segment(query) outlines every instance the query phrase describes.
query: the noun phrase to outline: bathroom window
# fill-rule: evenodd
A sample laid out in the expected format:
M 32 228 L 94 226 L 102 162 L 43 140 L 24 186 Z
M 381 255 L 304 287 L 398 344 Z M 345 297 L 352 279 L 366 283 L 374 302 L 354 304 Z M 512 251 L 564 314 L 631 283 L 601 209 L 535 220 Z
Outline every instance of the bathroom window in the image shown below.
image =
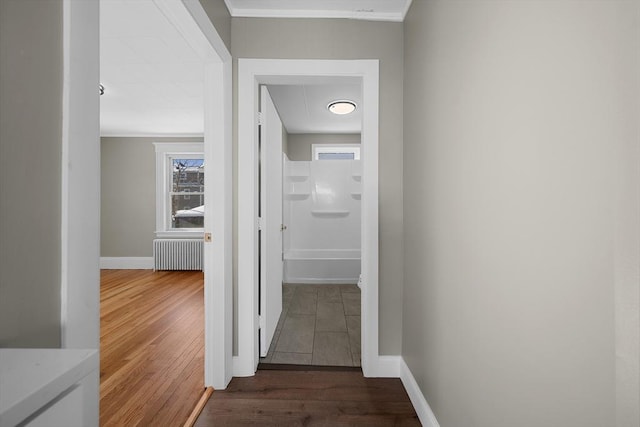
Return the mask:
M 331 145 L 323 144 L 312 144 L 312 160 L 360 160 L 360 145 L 348 144 Z
M 154 143 L 156 151 L 156 237 L 195 237 L 203 234 L 204 228 L 204 185 L 205 169 L 203 149 L 203 143 Z

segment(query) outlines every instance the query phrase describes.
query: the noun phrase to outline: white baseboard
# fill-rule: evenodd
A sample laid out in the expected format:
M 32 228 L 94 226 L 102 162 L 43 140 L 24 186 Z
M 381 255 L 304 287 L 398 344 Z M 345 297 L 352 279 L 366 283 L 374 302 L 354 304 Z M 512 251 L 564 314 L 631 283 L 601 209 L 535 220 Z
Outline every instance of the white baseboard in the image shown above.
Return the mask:
M 413 375 L 402 356 L 378 356 L 375 377 L 400 378 L 405 388 L 413 406 L 423 427 L 440 427 L 438 422 L 425 397 L 419 387 Z M 233 356 L 233 377 L 243 377 L 255 375 L 255 370 L 250 368 L 251 364 L 244 360 L 238 356 Z
M 408 394 L 421 423 L 425 427 L 440 427 L 438 422 L 425 397 L 419 387 L 412 373 L 403 358 L 399 356 L 400 360 L 400 378 Z
M 375 370 L 375 376 L 382 378 L 400 378 L 400 364 L 402 359 L 401 356 L 383 356 L 377 356 L 377 366 Z
M 335 278 L 331 279 L 323 278 L 318 279 L 305 277 L 287 277 L 284 279 L 284 283 L 305 284 L 329 284 L 327 285 L 336 284 L 358 284 L 358 278 Z
M 154 265 L 153 261 L 153 257 L 100 257 L 100 269 L 153 269 Z
M 253 361 L 248 360 L 239 356 L 232 356 L 232 369 L 233 377 L 245 377 L 254 376 L 257 368 L 253 365 Z

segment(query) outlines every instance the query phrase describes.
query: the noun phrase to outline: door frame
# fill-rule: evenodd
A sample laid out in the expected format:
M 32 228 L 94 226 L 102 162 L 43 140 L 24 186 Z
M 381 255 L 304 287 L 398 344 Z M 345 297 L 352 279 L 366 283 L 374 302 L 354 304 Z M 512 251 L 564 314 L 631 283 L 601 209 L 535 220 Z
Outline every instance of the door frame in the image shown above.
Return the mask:
M 232 56 L 198 0 L 152 0 L 204 61 L 204 156 L 207 169 L 205 176 L 205 236 L 210 235 L 212 240 L 204 239 L 204 339 L 205 343 L 204 358 L 205 386 L 211 386 L 217 389 L 225 389 L 232 377 L 232 336 L 231 331 L 233 318 L 232 305 L 233 300 L 232 277 L 232 79 Z
M 82 2 L 63 0 L 63 38 L 62 43 L 63 65 L 61 158 L 60 287 L 61 296 L 60 303 L 61 348 L 82 348 L 99 350 L 100 333 L 99 294 L 100 218 L 100 172 L 99 93 L 97 89 L 99 78 L 99 4 L 97 0 Z
M 63 52 L 64 58 L 61 215 L 61 313 L 62 348 L 99 348 L 99 183 L 100 179 L 98 83 L 99 77 L 99 6 L 97 0 L 81 2 L 63 0 Z M 204 102 L 204 150 L 210 172 L 205 175 L 205 199 L 217 202 L 205 211 L 205 232 L 213 235 L 212 243 L 205 243 L 205 277 L 204 290 L 205 320 L 205 385 L 224 390 L 230 381 L 232 373 L 232 175 L 232 57 L 198 0 L 153 0 L 156 5 L 205 61 Z M 87 200 L 98 200 L 87 205 Z
M 379 300 L 378 283 L 379 249 L 378 178 L 379 60 L 335 60 L 240 59 L 238 61 L 238 274 L 237 317 L 238 339 L 238 353 L 233 362 L 234 376 L 251 376 L 255 374 L 259 360 L 258 333 L 258 284 L 257 265 L 258 259 L 257 236 L 257 150 L 258 132 L 257 117 L 259 84 L 301 84 L 305 82 L 342 77 L 352 78 L 362 84 L 363 104 L 362 141 L 363 151 L 361 254 L 362 291 L 361 295 L 362 321 L 362 370 L 366 377 L 388 376 L 379 352 L 379 315 L 378 310 Z

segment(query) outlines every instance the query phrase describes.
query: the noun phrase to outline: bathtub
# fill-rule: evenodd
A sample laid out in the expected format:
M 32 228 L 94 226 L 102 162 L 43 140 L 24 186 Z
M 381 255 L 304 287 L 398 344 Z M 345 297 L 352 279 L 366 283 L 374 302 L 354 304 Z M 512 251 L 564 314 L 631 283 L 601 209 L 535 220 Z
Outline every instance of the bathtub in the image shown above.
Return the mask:
M 284 282 L 289 283 L 322 284 L 335 284 L 339 283 L 350 284 L 357 284 L 361 269 L 360 250 L 293 250 L 284 253 Z

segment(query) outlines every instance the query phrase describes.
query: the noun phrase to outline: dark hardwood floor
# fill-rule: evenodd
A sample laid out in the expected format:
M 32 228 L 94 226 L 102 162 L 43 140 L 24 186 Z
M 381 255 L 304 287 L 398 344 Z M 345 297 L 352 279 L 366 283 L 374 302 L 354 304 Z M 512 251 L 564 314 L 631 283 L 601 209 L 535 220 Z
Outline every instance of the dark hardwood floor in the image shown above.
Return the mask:
M 204 390 L 203 356 L 204 348 L 204 313 L 203 274 L 199 272 L 155 272 L 148 270 L 101 270 L 101 353 L 100 390 L 100 426 L 183 426 Z
M 259 370 L 255 377 L 241 378 L 234 378 L 227 389 L 223 391 L 214 391 L 196 422 L 194 427 L 223 426 L 329 426 L 333 427 L 348 426 L 421 426 L 407 394 L 400 380 L 387 378 L 364 378 L 361 372 L 320 370 L 314 371 Z

